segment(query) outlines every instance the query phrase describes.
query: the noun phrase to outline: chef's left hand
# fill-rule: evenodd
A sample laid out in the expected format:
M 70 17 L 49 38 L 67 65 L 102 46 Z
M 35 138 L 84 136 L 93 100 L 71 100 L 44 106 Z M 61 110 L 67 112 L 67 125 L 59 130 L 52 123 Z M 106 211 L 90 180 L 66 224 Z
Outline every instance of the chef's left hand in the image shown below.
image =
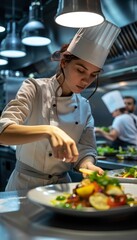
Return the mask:
M 83 161 L 79 168 L 83 168 L 88 169 L 93 171 L 97 171 L 99 175 L 101 175 L 105 172 L 104 171 L 103 169 L 99 167 L 94 165 L 91 161 L 92 160 L 89 160 L 85 159 L 87 160 Z

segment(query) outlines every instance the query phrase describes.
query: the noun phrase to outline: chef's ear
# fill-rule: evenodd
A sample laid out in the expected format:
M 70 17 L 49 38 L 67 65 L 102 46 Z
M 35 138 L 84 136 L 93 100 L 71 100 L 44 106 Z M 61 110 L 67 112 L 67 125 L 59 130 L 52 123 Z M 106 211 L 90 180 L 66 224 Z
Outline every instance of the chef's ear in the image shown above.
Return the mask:
M 61 59 L 60 65 L 63 69 L 66 65 L 66 63 L 65 59 Z

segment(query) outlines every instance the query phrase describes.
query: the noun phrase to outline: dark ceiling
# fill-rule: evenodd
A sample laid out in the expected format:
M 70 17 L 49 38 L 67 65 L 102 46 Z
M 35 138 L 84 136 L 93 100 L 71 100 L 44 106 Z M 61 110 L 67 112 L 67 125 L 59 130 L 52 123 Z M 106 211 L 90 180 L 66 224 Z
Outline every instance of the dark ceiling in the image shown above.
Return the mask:
M 112 22 L 121 28 L 121 32 L 116 41 L 112 47 L 104 68 L 104 72 L 101 77 L 102 81 L 108 77 L 110 82 L 113 77 L 117 82 L 117 76 L 124 75 L 128 79 L 132 72 L 132 78 L 136 78 L 137 66 L 136 60 L 137 58 L 137 0 L 101 0 L 102 10 L 106 19 Z M 23 77 L 27 77 L 31 73 L 35 73 L 35 77 L 39 76 L 41 77 L 50 75 L 54 72 L 56 68 L 56 64 L 51 63 L 50 58 L 52 53 L 60 48 L 62 44 L 70 42 L 75 33 L 78 29 L 63 27 L 58 25 L 54 20 L 56 13 L 58 5 L 58 0 L 41 0 L 43 8 L 43 12 L 44 22 L 48 29 L 48 33 L 51 39 L 51 43 L 47 46 L 43 47 L 26 47 L 27 53 L 26 57 L 15 59 L 9 58 L 9 64 L 0 68 L 0 71 L 2 78 L 5 73 L 5 70 L 8 70 L 8 74 L 14 77 L 15 82 L 12 86 L 12 91 L 14 91 L 14 84 L 18 83 L 14 76 L 13 71 L 21 71 Z M 32 2 L 29 0 L 15 0 L 15 20 L 16 18 L 19 33 L 21 33 L 21 30 L 28 20 L 29 6 Z M 12 0 L 5 0 L 0 2 L 0 21 L 6 24 L 12 17 Z M 6 32 L 4 33 L 0 33 L 0 42 L 6 36 Z

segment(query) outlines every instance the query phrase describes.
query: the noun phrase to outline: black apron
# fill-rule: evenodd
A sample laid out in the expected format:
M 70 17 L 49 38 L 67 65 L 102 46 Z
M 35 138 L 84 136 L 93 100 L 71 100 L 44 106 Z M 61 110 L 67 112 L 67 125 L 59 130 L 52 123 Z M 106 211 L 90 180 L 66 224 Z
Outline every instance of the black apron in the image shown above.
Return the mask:
M 136 146 L 134 144 L 124 141 L 118 138 L 112 142 L 111 147 L 113 147 L 115 149 L 119 149 L 119 147 L 123 147 L 121 148 L 125 149 L 129 146 Z

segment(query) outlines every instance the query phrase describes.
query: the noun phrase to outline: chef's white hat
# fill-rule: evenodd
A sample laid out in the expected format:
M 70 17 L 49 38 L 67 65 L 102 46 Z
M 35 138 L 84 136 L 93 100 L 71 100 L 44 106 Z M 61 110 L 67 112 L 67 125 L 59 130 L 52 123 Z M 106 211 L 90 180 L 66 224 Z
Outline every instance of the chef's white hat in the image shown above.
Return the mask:
M 119 28 L 113 24 L 107 21 L 104 21 L 103 23 L 99 25 L 86 28 L 80 28 L 72 40 L 67 50 L 67 51 L 76 56 L 100 68 L 102 68 L 107 57 L 110 49 L 115 40 L 120 32 L 120 28 Z
M 118 109 L 125 108 L 125 104 L 122 97 L 120 92 L 116 90 L 114 91 L 112 91 L 103 95 L 102 98 L 102 99 L 109 111 L 111 113 Z

